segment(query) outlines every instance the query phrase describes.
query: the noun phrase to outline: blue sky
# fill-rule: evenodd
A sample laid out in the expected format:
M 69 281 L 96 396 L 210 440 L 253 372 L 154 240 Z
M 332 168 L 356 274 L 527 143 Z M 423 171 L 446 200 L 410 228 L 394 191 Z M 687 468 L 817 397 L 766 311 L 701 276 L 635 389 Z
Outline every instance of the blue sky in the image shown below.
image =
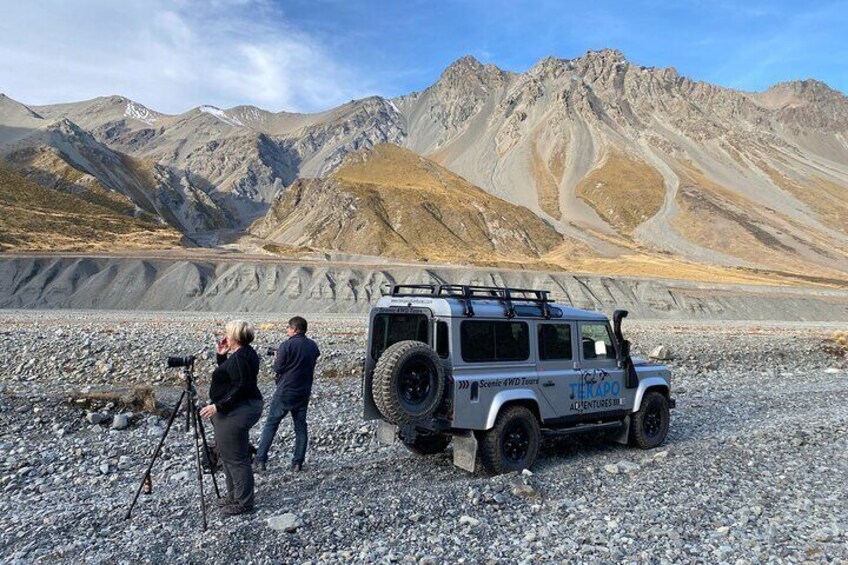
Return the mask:
M 298 0 L 76 0 L 70 3 L 58 0 L 0 1 L 0 91 L 29 104 L 79 100 L 107 94 L 123 94 L 153 108 L 176 113 L 204 103 L 224 107 L 250 103 L 275 111 L 315 111 L 370 94 L 394 96 L 430 86 L 449 63 L 466 53 L 511 71 L 524 71 L 543 57 L 575 58 L 589 49 L 616 48 L 638 65 L 675 67 L 681 74 L 720 85 L 748 90 L 761 90 L 776 82 L 813 77 L 848 93 L 848 0 L 810 2 L 697 0 L 567 1 L 510 2 L 499 0 L 412 1 Z

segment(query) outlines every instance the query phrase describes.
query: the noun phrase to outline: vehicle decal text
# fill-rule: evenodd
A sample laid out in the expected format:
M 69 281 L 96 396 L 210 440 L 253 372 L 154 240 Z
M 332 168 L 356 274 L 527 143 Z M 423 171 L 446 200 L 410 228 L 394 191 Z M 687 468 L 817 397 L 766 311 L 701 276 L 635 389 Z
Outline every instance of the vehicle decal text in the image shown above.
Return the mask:
M 479 388 L 496 388 L 537 385 L 539 382 L 539 377 L 510 377 L 508 378 L 484 379 L 477 381 Z M 468 380 L 458 382 L 458 389 L 461 390 L 470 388 L 472 381 Z

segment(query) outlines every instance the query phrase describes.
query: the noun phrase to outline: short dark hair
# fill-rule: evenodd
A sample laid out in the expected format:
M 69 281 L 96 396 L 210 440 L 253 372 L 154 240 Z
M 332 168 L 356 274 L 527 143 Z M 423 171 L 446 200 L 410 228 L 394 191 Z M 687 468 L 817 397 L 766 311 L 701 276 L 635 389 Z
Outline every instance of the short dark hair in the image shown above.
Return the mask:
M 307 322 L 304 318 L 299 316 L 295 316 L 290 319 L 288 323 L 288 326 L 294 329 L 299 333 L 306 333 L 308 326 Z

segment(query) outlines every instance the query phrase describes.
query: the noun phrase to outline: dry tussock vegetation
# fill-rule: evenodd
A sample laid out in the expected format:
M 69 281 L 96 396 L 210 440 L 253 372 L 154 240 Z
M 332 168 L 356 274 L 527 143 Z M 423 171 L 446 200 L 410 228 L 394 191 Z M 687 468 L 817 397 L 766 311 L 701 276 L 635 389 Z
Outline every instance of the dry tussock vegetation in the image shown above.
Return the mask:
M 157 409 L 154 391 L 151 386 L 135 386 L 128 388 L 112 388 L 86 392 L 78 391 L 73 392 L 70 399 L 75 404 L 88 408 L 99 408 L 111 402 L 117 409 L 135 412 L 153 412 Z
M 533 174 L 537 191 L 537 195 L 539 207 L 547 214 L 556 219 L 561 219 L 562 215 L 559 202 L 559 185 L 562 175 L 555 176 L 553 165 L 548 163 L 539 152 L 539 148 L 536 142 L 536 136 L 534 136 L 531 145 Z M 562 154 L 555 152 L 551 160 L 555 163 Z
M 623 234 L 630 235 L 638 225 L 651 218 L 662 208 L 665 197 L 665 187 L 662 175 L 652 167 L 643 162 L 631 157 L 616 153 L 610 153 L 606 158 L 602 165 L 591 172 L 578 183 L 576 195 L 588 203 L 603 220 Z
M 562 236 L 527 209 L 496 198 L 444 168 L 409 151 L 393 145 L 383 144 L 366 153 L 351 155 L 343 167 L 332 176 L 339 183 L 335 188 L 349 199 L 359 218 L 349 222 L 351 234 L 323 233 L 315 247 L 326 247 L 354 253 L 373 254 L 434 262 L 454 262 L 484 265 L 522 265 L 533 261 L 562 242 Z
M 117 249 L 147 249 L 180 247 L 181 234 L 172 228 L 155 222 L 120 214 L 111 206 L 105 206 L 76 195 L 45 188 L 0 165 L 0 251 L 113 251 Z
M 839 357 L 848 357 L 848 331 L 840 331 L 842 330 L 833 332 L 832 336 L 824 340 L 822 344 L 822 347 L 825 352 Z

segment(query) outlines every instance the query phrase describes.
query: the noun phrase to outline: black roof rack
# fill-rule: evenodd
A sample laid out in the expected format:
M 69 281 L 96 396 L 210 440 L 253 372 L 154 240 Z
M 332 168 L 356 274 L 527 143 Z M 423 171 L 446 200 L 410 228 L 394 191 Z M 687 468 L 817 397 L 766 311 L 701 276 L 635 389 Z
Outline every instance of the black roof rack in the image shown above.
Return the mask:
M 390 295 L 396 297 L 434 297 L 463 299 L 465 308 L 465 316 L 474 316 L 473 300 L 493 300 L 503 302 L 506 309 L 506 315 L 509 319 L 515 316 L 514 302 L 538 304 L 541 308 L 544 319 L 551 317 L 549 292 L 544 290 L 474 285 L 422 284 L 391 285 Z

